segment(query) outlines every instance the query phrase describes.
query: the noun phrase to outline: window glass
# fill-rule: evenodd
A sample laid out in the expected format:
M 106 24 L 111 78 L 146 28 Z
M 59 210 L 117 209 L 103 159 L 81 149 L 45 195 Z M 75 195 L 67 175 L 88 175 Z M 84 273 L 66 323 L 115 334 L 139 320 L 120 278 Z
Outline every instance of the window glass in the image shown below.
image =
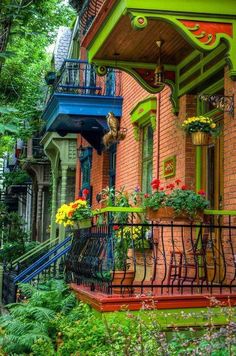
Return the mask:
M 142 143 L 143 141 L 142 162 L 142 191 L 145 193 L 150 193 L 151 191 L 151 186 L 150 184 L 152 180 L 153 166 L 153 131 L 151 125 L 148 125 L 143 128 L 143 138 Z

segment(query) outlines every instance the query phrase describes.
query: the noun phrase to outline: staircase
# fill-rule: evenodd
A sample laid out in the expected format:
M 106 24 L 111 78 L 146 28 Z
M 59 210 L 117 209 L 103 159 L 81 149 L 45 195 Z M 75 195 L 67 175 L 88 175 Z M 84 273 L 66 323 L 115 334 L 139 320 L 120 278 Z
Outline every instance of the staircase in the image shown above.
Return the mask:
M 71 247 L 72 236 L 68 236 L 64 241 L 59 242 L 58 238 L 52 241 L 49 240 L 39 246 L 32 251 L 30 251 L 23 256 L 14 261 L 10 269 L 9 268 L 4 270 L 3 283 L 3 304 L 12 303 L 16 301 L 17 287 L 17 283 L 31 283 L 36 285 L 51 278 L 58 278 L 63 275 L 65 263 L 65 258 Z M 33 261 L 27 268 L 22 269 L 22 265 L 27 265 L 27 261 Z

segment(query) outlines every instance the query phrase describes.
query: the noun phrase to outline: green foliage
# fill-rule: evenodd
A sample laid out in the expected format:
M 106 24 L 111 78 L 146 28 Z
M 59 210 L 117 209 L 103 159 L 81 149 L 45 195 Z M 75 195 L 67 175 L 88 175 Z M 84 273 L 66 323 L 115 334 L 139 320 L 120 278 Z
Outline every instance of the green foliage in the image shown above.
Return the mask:
M 62 356 L 75 355 L 92 356 L 155 355 L 159 356 L 196 355 L 230 356 L 236 353 L 236 313 L 234 308 L 221 307 L 218 312 L 227 319 L 227 325 L 217 329 L 212 321 L 212 309 L 210 308 L 204 312 L 205 326 L 199 329 L 189 328 L 181 331 L 176 328 L 165 331 L 158 321 L 157 313 L 151 310 L 148 311 L 144 309 L 137 313 L 126 312 L 121 313 L 117 312 L 112 315 L 100 314 L 90 309 L 88 305 L 76 302 L 74 295 L 69 293 L 68 289 L 62 281 L 55 281 L 51 280 L 45 285 L 41 285 L 39 289 L 29 285 L 20 285 L 22 291 L 31 297 L 23 303 L 9 305 L 9 314 L 0 318 L 0 345 L 5 353 L 12 355 L 35 355 Z M 179 318 L 187 320 L 194 324 L 197 320 L 193 320 L 193 315 L 179 311 Z M 54 301 L 56 295 L 58 300 Z
M 175 182 L 168 185 L 164 188 L 161 183 L 158 179 L 154 179 L 151 184 L 153 189 L 153 193 L 144 195 L 143 203 L 143 207 L 148 208 L 152 208 L 153 210 L 157 210 L 164 207 L 169 207 L 173 208 L 176 215 L 184 214 L 191 219 L 197 218 L 199 212 L 201 212 L 209 206 L 209 201 L 207 201 L 205 196 L 205 192 L 201 190 L 197 193 L 193 190 L 191 190 L 185 185 L 179 186 L 181 180 L 177 179 Z
M 24 230 L 24 222 L 20 216 L 14 212 L 8 212 L 5 206 L 0 204 L 0 222 L 1 236 L 3 243 L 3 248 L 1 249 L 0 262 L 5 261 L 10 264 L 13 260 L 22 255 L 26 252 L 34 248 L 38 244 L 35 242 L 28 242 L 28 234 Z
M 6 140 L 6 133 L 11 137 L 19 137 L 23 139 L 27 138 L 40 129 L 41 125 L 40 117 L 44 103 L 45 94 L 47 89 L 44 80 L 44 75 L 50 68 L 50 60 L 47 47 L 53 42 L 57 29 L 61 26 L 70 24 L 74 15 L 72 9 L 62 0 L 24 0 L 20 1 L 16 0 L 5 0 L 1 2 L 0 17 L 0 22 L 4 23 L 5 19 L 10 22 L 11 32 L 8 41 L 8 45 L 7 52 L 3 53 L 6 60 L 1 69 L 0 84 L 0 157 L 4 153 L 1 147 L 4 147 L 4 151 L 11 150 L 13 146 L 11 140 L 8 139 L 8 147 L 4 144 Z M 0 26 L 0 36 L 1 34 L 1 24 Z
M 21 169 L 17 169 L 17 170 L 9 172 L 5 172 L 3 175 L 4 182 L 3 182 L 5 187 L 8 187 L 12 185 L 18 185 L 22 184 L 31 179 L 27 173 Z

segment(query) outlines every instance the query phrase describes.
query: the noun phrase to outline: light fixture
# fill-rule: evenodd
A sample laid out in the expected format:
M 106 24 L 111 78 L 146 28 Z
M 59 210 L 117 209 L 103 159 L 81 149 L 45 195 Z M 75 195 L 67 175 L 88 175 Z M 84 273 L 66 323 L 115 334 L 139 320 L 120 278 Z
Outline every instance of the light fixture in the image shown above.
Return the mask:
M 155 77 L 154 80 L 154 85 L 156 86 L 160 85 L 164 83 L 164 68 L 162 64 L 161 63 L 161 48 L 164 42 L 162 40 L 158 40 L 157 42 L 156 40 L 156 44 L 159 50 L 158 62 L 154 72 Z

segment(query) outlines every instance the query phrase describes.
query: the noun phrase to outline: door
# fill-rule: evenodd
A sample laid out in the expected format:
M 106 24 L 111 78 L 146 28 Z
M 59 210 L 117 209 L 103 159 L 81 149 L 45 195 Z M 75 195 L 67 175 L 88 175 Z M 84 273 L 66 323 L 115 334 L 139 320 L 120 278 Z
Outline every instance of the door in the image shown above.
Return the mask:
M 223 135 L 218 136 L 220 137 L 211 140 L 210 145 L 203 148 L 202 153 L 203 171 L 202 182 L 203 188 L 206 192 L 206 196 L 210 203 L 209 209 L 214 210 L 221 210 L 223 207 L 224 168 L 223 145 Z M 208 232 L 207 255 L 208 278 L 209 282 L 216 283 L 220 282 L 224 274 L 224 270 L 222 260 L 223 253 L 222 252 L 223 244 L 221 243 L 223 238 L 221 229 L 215 227 Z M 223 132 L 223 116 L 222 112 L 214 117 L 215 122 L 220 126 Z M 211 223 L 216 226 L 221 223 L 221 219 L 214 215 L 211 219 Z

